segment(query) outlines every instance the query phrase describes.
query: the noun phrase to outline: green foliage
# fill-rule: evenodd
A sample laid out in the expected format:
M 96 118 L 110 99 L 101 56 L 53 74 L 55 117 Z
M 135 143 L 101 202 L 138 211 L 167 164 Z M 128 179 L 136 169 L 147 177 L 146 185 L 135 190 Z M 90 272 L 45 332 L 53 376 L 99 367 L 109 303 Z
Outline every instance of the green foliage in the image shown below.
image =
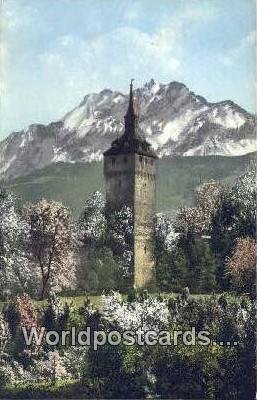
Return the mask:
M 164 252 L 157 266 L 157 281 L 161 289 L 169 291 L 180 292 L 183 287 L 188 286 L 191 292 L 196 293 L 210 293 L 217 289 L 216 280 L 216 260 L 211 250 L 209 243 L 204 240 L 193 235 L 189 235 L 185 237 L 183 235 L 178 241 L 177 245 L 170 253 Z
M 178 240 L 174 230 L 174 223 L 171 217 L 166 218 L 161 217 L 161 223 L 156 223 L 156 237 L 157 281 L 159 288 L 166 291 L 180 291 L 187 284 L 194 293 L 231 289 L 229 278 L 226 269 L 226 261 L 232 254 L 236 241 L 239 237 L 253 237 L 255 233 L 255 207 L 254 170 L 249 168 L 246 173 L 239 177 L 231 189 L 223 190 L 221 186 L 212 181 L 197 188 L 196 193 L 198 204 L 190 209 L 186 207 L 182 216 L 187 220 L 187 212 L 190 221 L 192 210 L 197 210 L 195 217 L 199 229 L 198 234 L 185 231 L 179 233 L 183 236 Z M 100 192 L 94 192 L 86 202 L 77 229 L 77 239 L 83 243 L 76 260 L 80 260 L 80 267 L 77 272 L 80 290 L 93 293 L 100 293 L 105 290 L 118 287 L 122 290 L 127 287 L 131 279 L 133 233 L 130 228 L 130 222 L 131 216 L 127 210 L 119 211 L 107 221 L 105 215 L 105 201 Z M 47 268 L 43 275 L 43 282 L 48 276 L 57 277 L 55 283 L 60 289 L 72 283 L 73 279 L 69 279 L 69 274 L 72 270 L 74 254 L 70 253 L 70 257 L 59 257 L 62 261 L 54 273 L 49 275 Z M 178 158 L 174 160 L 160 160 L 166 175 L 170 163 L 180 169 L 184 170 L 184 165 L 189 162 Z M 207 158 L 203 161 L 197 158 L 191 158 L 190 162 L 196 170 L 200 161 L 201 169 L 205 163 L 213 165 L 218 161 L 225 163 L 224 158 Z M 70 167 L 65 165 L 54 167 L 57 175 L 61 173 L 63 167 L 68 172 Z M 208 226 L 209 232 L 204 232 L 210 235 L 209 243 L 200 235 L 206 230 Z M 28 290 L 33 290 L 31 282 L 38 282 L 38 276 L 33 274 Z M 242 157 L 243 164 L 248 162 L 251 156 Z M 39 241 L 35 240 L 36 253 L 43 253 L 37 249 Z M 51 210 L 55 202 L 45 202 L 51 206 Z M 204 176 L 197 184 L 205 182 Z M 61 266 L 65 273 L 59 273 Z M 192 187 L 197 185 L 195 179 Z M 209 216 L 214 213 L 212 220 Z M 63 251 L 68 250 L 65 245 Z
M 188 346 L 180 344 L 178 347 L 173 347 L 166 349 L 162 347 L 158 347 L 154 349 L 155 355 L 154 354 L 155 362 L 153 369 L 156 377 L 156 386 L 157 394 L 162 398 L 176 399 L 180 398 L 187 399 L 215 399 L 215 393 L 220 384 L 219 373 L 218 355 L 222 353 L 222 348 L 213 351 L 211 347 L 195 346 Z
M 223 195 L 220 206 L 216 211 L 213 217 L 210 231 L 211 239 L 211 247 L 217 261 L 217 280 L 219 285 L 222 290 L 227 290 L 231 288 L 230 283 L 226 268 L 227 259 L 232 256 L 236 242 L 240 238 L 251 237 L 255 239 L 256 235 L 256 193 L 255 170 L 254 166 L 250 165 L 246 171 L 238 178 L 230 190 L 227 190 Z
M 171 398 L 195 399 L 254 400 L 255 376 L 254 372 L 255 356 L 255 304 L 247 297 L 240 298 L 230 295 L 193 297 L 185 287 L 180 296 L 170 298 L 168 305 L 170 316 L 167 329 L 185 331 L 195 327 L 196 332 L 208 329 L 212 338 L 217 344 L 187 346 L 180 340 L 177 345 L 163 346 L 127 346 L 123 344 L 116 346 L 107 345 L 98 347 L 97 352 L 90 348 L 81 353 L 80 348 L 68 348 L 63 351 L 68 354 L 61 360 L 64 366 L 81 378 L 81 382 L 59 380 L 52 382 L 32 383 L 21 366 L 11 360 L 9 355 L 6 359 L 9 364 L 1 370 L 3 382 L 10 382 L 10 375 L 14 381 L 18 376 L 21 381 L 27 379 L 26 383 L 16 383 L 16 387 L 8 385 L 1 391 L 1 396 L 5 398 L 108 398 L 116 399 L 141 398 Z M 94 330 L 109 330 L 113 325 L 104 320 L 101 312 L 94 310 L 88 300 L 79 310 L 71 304 L 67 326 L 73 326 L 75 319 L 80 329 L 90 326 Z M 56 322 L 63 309 L 60 303 L 55 300 L 52 304 L 52 313 Z M 227 346 L 221 345 L 220 342 L 237 341 L 237 345 Z M 33 362 L 36 368 L 39 362 L 38 356 L 34 356 Z M 148 297 L 147 293 L 141 293 L 140 302 Z M 114 328 L 119 330 L 119 324 Z
M 40 276 L 41 291 L 40 292 L 40 298 L 44 299 L 47 293 L 53 288 L 59 290 L 65 287 L 71 287 L 74 280 L 74 248 L 72 223 L 70 210 L 61 203 L 53 201 L 48 201 L 43 199 L 36 203 L 24 206 L 24 214 L 29 227 L 28 242 L 28 250 L 32 262 L 31 268 L 35 269 L 34 276 Z
M 106 290 L 128 287 L 127 283 L 131 277 L 132 256 L 133 234 L 132 212 L 130 208 L 125 206 L 113 213 L 108 214 L 105 209 L 105 200 L 103 195 L 99 192 L 95 192 L 86 200 L 84 209 L 79 222 L 79 229 L 78 236 L 80 243 L 80 257 L 79 280 L 87 291 L 100 293 Z
M 82 264 L 80 268 L 80 280 L 79 284 L 84 287 L 85 291 L 91 293 L 102 293 L 103 291 L 113 289 L 117 287 L 119 275 L 118 272 L 118 266 L 117 262 L 113 256 L 112 250 L 106 246 L 100 247 L 95 247 L 88 249 L 83 253 L 85 256 L 83 260 Z
M 70 318 L 70 308 L 66 302 L 63 306 L 56 294 L 53 292 L 48 295 L 48 304 L 44 310 L 42 318 L 42 324 L 46 329 L 46 330 L 50 331 L 54 330 L 60 333 L 65 330 L 66 330 L 68 326 L 68 322 Z
M 230 196 L 234 211 L 234 224 L 232 227 L 233 231 L 237 234 L 237 237 L 256 237 L 256 198 L 257 194 L 256 183 L 256 168 L 254 163 L 251 163 L 243 174 L 239 176 L 234 184 L 231 189 Z
M 184 290 L 186 295 L 170 299 L 169 303 L 170 313 L 173 321 L 169 329 L 186 331 L 193 327 L 199 332 L 208 329 L 211 340 L 215 342 L 205 346 L 199 344 L 188 346 L 179 341 L 177 345 L 165 346 L 127 346 L 122 345 L 116 346 L 105 345 L 96 351 L 90 349 L 87 367 L 84 372 L 84 379 L 93 379 L 99 390 L 99 398 L 143 398 L 147 396 L 155 398 L 184 399 L 232 399 L 253 400 L 255 392 L 254 359 L 254 352 L 255 346 L 254 333 L 255 329 L 254 304 L 247 298 L 242 299 L 227 295 L 196 298 L 188 296 L 188 290 Z M 232 346 L 225 345 L 229 340 Z M 239 344 L 234 345 L 234 341 Z
M 255 299 L 256 279 L 256 267 L 257 247 L 255 239 L 247 237 L 248 238 L 241 238 L 237 240 L 232 256 L 227 262 L 227 267 L 228 273 L 231 278 L 232 286 L 236 291 L 250 294 Z
M 90 399 L 95 398 L 95 392 L 89 384 L 85 385 L 81 385 L 78 381 L 74 380 L 69 380 L 65 379 L 57 382 L 58 383 L 53 384 L 50 382 L 44 382 L 27 384 L 21 383 L 14 386 L 10 385 L 6 387 L 0 392 L 0 396 L 7 399 L 44 399 L 48 398 L 67 399 L 65 398 L 74 399 Z
M 107 247 L 104 247 L 99 250 L 95 268 L 97 272 L 98 280 L 98 284 L 97 291 L 100 292 L 113 289 L 117 286 L 118 277 L 119 277 L 117 264 L 113 256 L 112 250 Z
M 198 188 L 196 192 L 196 203 L 195 207 L 180 209 L 175 220 L 175 227 L 180 236 L 176 243 L 175 250 L 166 251 L 162 249 L 161 254 L 157 259 L 157 278 L 162 289 L 178 290 L 186 285 L 195 293 L 229 290 L 234 289 L 231 285 L 231 277 L 228 273 L 227 262 L 231 257 L 239 240 L 255 238 L 256 230 L 256 200 L 255 169 L 251 164 L 243 174 L 239 176 L 231 188 L 224 188 L 213 181 Z M 253 264 L 245 252 L 241 251 L 237 264 L 231 259 L 239 272 L 241 263 L 242 274 L 246 275 L 247 284 L 241 286 L 247 291 L 252 293 L 252 287 L 254 282 L 253 273 L 247 272 L 247 263 Z M 172 281 L 171 274 L 178 279 L 175 286 Z M 253 270 L 250 265 L 248 271 Z
M 142 356 L 136 346 L 127 346 L 123 345 L 113 346 L 107 345 L 100 347 L 97 351 L 91 350 L 89 351 L 88 362 L 88 368 L 85 372 L 87 377 L 96 379 L 101 382 L 101 397 L 113 399 L 144 398 L 146 394 L 145 391 L 147 380 L 142 367 Z
M 188 261 L 185 255 L 181 249 L 175 248 L 172 253 L 164 252 L 160 258 L 156 269 L 157 281 L 160 289 L 166 291 L 180 292 L 182 288 L 186 286 L 189 270 Z

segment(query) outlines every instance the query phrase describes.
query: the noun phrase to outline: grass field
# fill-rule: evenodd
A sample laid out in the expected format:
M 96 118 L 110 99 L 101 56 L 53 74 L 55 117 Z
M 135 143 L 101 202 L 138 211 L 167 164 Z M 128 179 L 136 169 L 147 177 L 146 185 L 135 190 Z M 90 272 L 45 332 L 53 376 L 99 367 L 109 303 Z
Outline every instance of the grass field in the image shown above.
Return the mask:
M 241 174 L 253 159 L 256 155 L 251 155 L 236 157 L 209 156 L 203 157 L 182 157 L 166 158 L 158 160 L 157 165 L 157 211 L 172 212 L 177 209 L 180 205 L 192 205 L 193 193 L 194 188 L 207 181 L 214 179 L 229 184 L 233 182 L 237 176 Z M 7 188 L 8 187 L 21 197 L 22 202 L 33 201 L 37 200 L 43 197 L 50 199 L 61 201 L 66 205 L 70 207 L 75 217 L 81 213 L 84 202 L 88 195 L 96 190 L 104 191 L 103 164 L 99 162 L 92 163 L 85 163 L 67 164 L 63 163 L 55 164 L 36 172 L 29 176 L 20 178 L 6 184 Z
M 60 300 L 62 304 L 68 303 L 66 304 L 70 305 L 72 304 L 77 308 L 82 307 L 87 297 L 82 295 L 83 296 L 65 297 L 60 297 Z M 89 295 L 90 301 L 93 306 L 97 308 L 101 307 L 102 301 L 102 296 L 100 295 Z M 162 298 L 168 298 L 175 297 L 179 295 L 178 293 L 161 293 Z M 47 302 L 46 300 L 42 301 L 35 300 L 35 305 L 42 306 L 46 304 Z M 203 297 L 210 296 L 209 294 L 193 294 L 192 297 L 197 298 Z M 0 311 L 2 310 L 5 303 L 0 301 Z M 124 300 L 126 300 L 127 296 L 123 295 Z M 157 296 L 160 294 L 158 293 L 157 293 L 153 296 Z
M 86 296 L 75 296 L 73 297 L 60 297 L 60 300 L 62 304 L 68 303 L 66 304 L 70 305 L 72 303 L 77 308 L 83 306 L 85 299 L 86 301 Z M 101 305 L 102 298 L 101 295 L 91 295 L 93 296 L 89 296 L 91 302 L 93 306 L 98 307 Z M 35 304 L 41 306 L 45 305 L 47 302 L 46 300 L 42 301 L 35 300 Z M 4 304 L 3 300 L 2 303 L 0 300 L 0 312 L 3 308 Z

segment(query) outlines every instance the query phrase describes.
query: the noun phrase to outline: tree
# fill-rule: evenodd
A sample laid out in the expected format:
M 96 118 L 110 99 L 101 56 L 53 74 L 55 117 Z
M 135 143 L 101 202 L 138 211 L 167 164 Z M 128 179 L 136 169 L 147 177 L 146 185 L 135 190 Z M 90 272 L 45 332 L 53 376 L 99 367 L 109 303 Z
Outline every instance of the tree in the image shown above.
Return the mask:
M 80 263 L 78 271 L 79 279 L 78 279 L 80 287 L 89 292 L 97 292 L 100 284 L 104 285 L 104 282 L 100 282 L 98 267 L 102 270 L 101 253 L 102 246 L 105 246 L 106 231 L 105 204 L 105 200 L 103 194 L 97 190 L 96 192 L 92 193 L 85 202 L 84 208 L 78 222 L 79 231 L 78 231 L 80 258 Z
M 197 234 L 201 233 L 207 229 L 207 223 L 203 213 L 201 209 L 197 207 L 181 207 L 177 213 L 174 225 L 175 227 L 176 232 L 178 232 L 184 235 L 191 234 Z
M 131 280 L 132 275 L 133 255 L 133 213 L 130 207 L 124 205 L 121 209 L 108 216 L 108 227 L 106 243 L 108 247 L 110 247 L 117 262 L 119 267 L 118 274 L 120 278 L 120 282 L 119 283 L 122 290 L 123 287 L 127 287 L 127 283 Z
M 195 189 L 195 202 L 199 208 L 201 208 L 205 213 L 208 218 L 209 219 L 213 213 L 219 206 L 222 196 L 224 192 L 224 187 L 214 180 L 210 180 L 209 182 L 205 183 L 199 187 Z
M 228 290 L 230 286 L 229 277 L 231 275 L 226 274 L 227 259 L 231 257 L 238 238 L 243 238 L 250 237 L 255 238 L 256 232 L 256 195 L 255 168 L 251 164 L 247 169 L 236 181 L 230 190 L 226 190 L 223 194 L 219 206 L 213 216 L 210 229 L 212 251 L 215 255 L 218 264 L 217 275 L 219 286 L 224 290 Z
M 28 227 L 23 218 L 17 205 L 17 199 L 13 194 L 5 189 L 1 189 L 0 192 L 0 287 L 3 294 L 20 292 L 31 289 L 33 285 L 32 283 L 34 278 L 29 268 L 28 258 L 27 258 L 25 245 L 28 232 Z
M 178 292 L 186 285 L 189 271 L 188 261 L 182 249 L 176 247 L 170 252 L 164 251 L 158 259 L 156 267 L 156 276 L 158 285 L 160 290 Z
M 138 328 L 139 329 L 145 332 L 149 330 L 161 331 L 169 326 L 169 319 L 170 315 L 168 307 L 168 303 L 167 299 L 159 299 L 151 296 L 147 297 L 141 296 L 141 298 L 130 301 L 123 301 L 121 295 L 115 291 L 110 294 L 103 297 L 103 302 L 101 310 L 102 319 L 100 320 L 103 324 L 105 320 L 106 325 L 115 328 L 119 331 L 121 330 L 125 331 L 131 330 L 135 332 Z
M 170 263 L 169 276 L 169 287 L 171 291 L 175 292 L 179 292 L 185 287 L 188 282 L 189 267 L 187 258 L 186 257 L 184 253 L 180 248 L 176 248 L 172 255 Z
M 232 251 L 236 238 L 236 234 L 232 229 L 234 217 L 234 210 L 229 193 L 224 193 L 220 206 L 216 211 L 213 217 L 211 225 L 210 235 L 211 237 L 210 244 L 212 251 L 215 256 L 217 265 L 217 282 L 221 290 L 225 291 L 230 289 L 230 284 L 229 277 L 226 273 L 226 262 L 227 258 L 231 256 Z
M 32 359 L 31 367 L 30 368 L 33 372 L 33 376 L 34 380 L 41 381 L 51 381 L 52 384 L 56 384 L 59 379 L 66 380 L 71 378 L 70 373 L 66 369 L 64 359 L 60 354 L 58 350 L 54 349 L 53 351 L 42 352 L 36 359 Z
M 5 318 L 8 322 L 9 330 L 12 336 L 12 345 L 14 354 L 18 354 L 20 356 L 24 355 L 25 357 L 29 355 L 26 351 L 24 354 L 24 350 L 30 350 L 30 353 L 38 351 L 38 345 L 33 341 L 31 345 L 27 348 L 22 331 L 22 328 L 29 330 L 33 327 L 37 329 L 39 335 L 40 325 L 39 314 L 37 309 L 36 309 L 32 300 L 28 294 L 24 294 L 15 296 L 6 306 L 4 310 L 4 314 Z
M 105 235 L 106 226 L 105 209 L 105 201 L 104 197 L 102 193 L 98 191 L 92 193 L 86 201 L 84 208 L 79 221 L 80 237 L 84 244 L 94 246 L 103 242 Z
M 181 234 L 176 233 L 174 227 L 174 217 L 160 213 L 156 215 L 155 222 L 155 246 L 156 268 L 156 276 L 159 289 L 167 291 L 171 290 L 176 292 L 181 290 L 185 285 L 185 281 L 187 274 L 187 261 L 182 251 L 177 246 Z
M 69 307 L 66 302 L 63 306 L 55 292 L 51 292 L 48 297 L 48 302 L 47 306 L 44 311 L 42 318 L 43 326 L 49 331 L 54 330 L 60 332 L 67 329 L 67 325 L 69 320 L 70 311 Z
M 127 399 L 131 398 L 136 399 L 143 399 L 147 397 L 148 381 L 141 359 L 142 355 L 141 356 L 142 351 L 135 346 L 128 346 L 120 344 L 117 346 L 111 346 L 110 344 L 106 344 L 98 348 L 97 351 L 89 348 L 87 359 L 87 368 L 83 377 L 87 382 L 88 378 L 92 379 L 98 389 L 97 397 L 109 399 Z
M 252 163 L 243 174 L 239 176 L 232 188 L 230 194 L 231 202 L 234 212 L 234 218 L 232 228 L 237 234 L 237 237 L 245 237 L 249 236 L 255 238 L 256 234 L 256 198 L 257 194 L 256 183 L 256 167 Z
M 176 240 L 179 235 L 175 232 L 174 227 L 174 222 L 172 217 L 168 215 L 162 213 L 158 213 L 155 218 L 155 254 L 157 261 L 162 255 L 164 251 L 171 252 L 176 244 Z
M 72 224 L 70 211 L 59 202 L 45 200 L 43 199 L 36 203 L 26 206 L 25 213 L 29 227 L 29 247 L 33 263 L 38 270 L 39 275 L 41 278 L 41 299 L 43 299 L 50 288 L 59 289 L 71 286 L 74 280 L 74 262 Z
M 213 180 L 212 181 L 205 183 L 194 191 L 196 207 L 182 207 L 178 212 L 176 216 L 175 223 L 176 231 L 186 235 L 188 234 L 205 234 L 209 231 L 211 224 L 213 216 L 220 205 L 224 191 L 224 188 L 220 184 Z
M 96 265 L 95 269 L 96 269 L 98 279 L 98 283 L 97 287 L 98 293 L 103 291 L 117 288 L 119 279 L 119 272 L 118 265 L 113 256 L 112 250 L 107 247 L 103 247 L 98 250 Z
M 4 317 L 4 316 L 0 311 L 0 354 L 3 352 L 10 338 L 10 333 L 7 321 L 6 320 Z
M 192 291 L 197 292 L 201 291 L 210 292 L 216 288 L 216 261 L 213 255 L 209 244 L 201 236 L 209 230 L 213 214 L 220 204 L 223 192 L 223 188 L 214 181 L 210 181 L 199 188 L 195 192 L 195 199 L 197 206 L 189 208 L 181 208 L 177 214 L 174 221 L 170 218 L 158 218 L 156 226 L 156 243 L 157 265 L 157 278 L 161 288 L 165 290 L 169 290 L 180 291 L 185 285 L 189 286 Z
M 185 284 L 189 287 L 191 292 L 209 292 L 213 291 L 216 287 L 216 262 L 215 257 L 212 252 L 209 243 L 202 239 L 193 235 L 189 235 L 187 236 L 182 236 L 178 244 L 178 246 L 185 255 L 187 262 L 188 273 Z
M 257 248 L 256 243 L 254 239 L 247 237 L 249 238 L 241 238 L 237 240 L 234 251 L 227 263 L 228 271 L 232 279 L 234 286 L 241 291 L 252 293 L 254 292 L 254 288 L 256 273 L 256 252 Z

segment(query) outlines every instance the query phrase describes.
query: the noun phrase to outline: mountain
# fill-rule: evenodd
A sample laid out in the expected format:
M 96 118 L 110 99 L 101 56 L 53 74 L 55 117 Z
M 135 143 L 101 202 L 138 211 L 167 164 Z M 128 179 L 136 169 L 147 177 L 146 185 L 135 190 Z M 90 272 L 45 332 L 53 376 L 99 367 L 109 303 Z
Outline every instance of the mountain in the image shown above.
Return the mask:
M 173 82 L 166 84 L 157 83 L 152 79 L 141 88 L 135 89 L 135 97 L 140 117 L 140 123 L 148 141 L 150 141 L 160 157 L 179 156 L 198 156 L 215 155 L 240 156 L 257 150 L 255 134 L 256 117 L 250 114 L 236 104 L 229 100 L 216 103 L 210 103 L 204 98 L 190 91 L 183 83 Z M 70 163 L 99 161 L 102 157 L 102 153 L 123 130 L 123 119 L 128 103 L 128 95 L 119 92 L 106 89 L 98 93 L 86 95 L 78 107 L 69 112 L 59 121 L 53 122 L 48 125 L 36 124 L 31 125 L 25 130 L 13 133 L 0 143 L 0 177 L 8 179 L 30 174 L 37 170 L 58 162 Z

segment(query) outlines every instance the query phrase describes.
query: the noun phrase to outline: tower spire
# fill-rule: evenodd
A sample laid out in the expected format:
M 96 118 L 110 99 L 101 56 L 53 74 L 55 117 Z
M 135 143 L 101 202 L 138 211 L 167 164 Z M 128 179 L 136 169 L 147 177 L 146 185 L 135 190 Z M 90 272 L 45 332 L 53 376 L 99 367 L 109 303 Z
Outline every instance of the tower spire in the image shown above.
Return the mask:
M 131 79 L 130 84 L 129 104 L 128 107 L 127 112 L 124 118 L 125 120 L 125 135 L 129 136 L 130 137 L 134 137 L 136 134 L 137 117 L 135 113 L 134 107 L 133 94 L 133 83 L 134 79 Z
M 132 114 L 136 114 L 134 113 L 134 109 L 133 92 L 133 83 L 134 79 L 131 79 L 130 84 L 130 91 L 129 100 L 129 104 L 127 112 L 127 114 L 131 113 Z

